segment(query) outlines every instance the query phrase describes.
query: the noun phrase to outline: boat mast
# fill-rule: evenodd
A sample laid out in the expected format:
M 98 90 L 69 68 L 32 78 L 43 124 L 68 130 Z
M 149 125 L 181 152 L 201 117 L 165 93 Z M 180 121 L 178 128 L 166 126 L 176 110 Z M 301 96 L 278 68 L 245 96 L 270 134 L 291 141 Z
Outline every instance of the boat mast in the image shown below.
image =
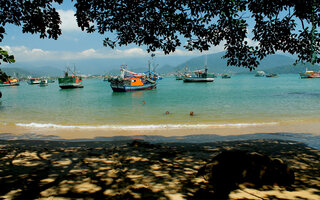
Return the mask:
M 204 65 L 205 69 L 205 73 L 207 73 L 208 70 L 207 65 L 207 53 L 205 56 L 205 67 Z

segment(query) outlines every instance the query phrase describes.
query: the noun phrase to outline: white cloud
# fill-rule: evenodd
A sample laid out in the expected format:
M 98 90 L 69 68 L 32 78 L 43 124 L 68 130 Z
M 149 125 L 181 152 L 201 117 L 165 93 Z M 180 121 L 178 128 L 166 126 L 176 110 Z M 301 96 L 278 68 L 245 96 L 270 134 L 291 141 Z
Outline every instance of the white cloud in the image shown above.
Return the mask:
M 118 50 L 111 50 L 106 48 L 104 49 L 93 49 L 93 48 L 80 51 L 76 52 L 68 51 L 49 51 L 37 48 L 31 49 L 25 46 L 3 46 L 2 48 L 15 56 L 16 61 L 24 62 L 35 61 L 47 61 L 59 59 L 62 60 L 71 60 L 94 59 L 110 59 L 117 58 L 140 57 L 146 57 L 150 56 L 146 51 L 140 48 L 131 48 L 122 50 L 116 49 Z
M 111 50 L 106 48 L 100 49 L 95 49 L 91 48 L 75 52 L 71 51 L 50 51 L 38 48 L 31 49 L 25 46 L 3 46 L 2 48 L 10 53 L 14 55 L 17 62 L 45 61 L 60 60 L 68 60 L 66 61 L 89 59 L 112 59 L 127 58 L 150 57 L 150 53 L 146 53 L 148 52 L 142 48 L 137 47 L 124 49 L 119 49 Z M 204 52 L 194 51 L 189 51 L 182 49 L 176 49 L 176 51 L 166 56 L 162 51 L 158 51 L 154 52 L 157 57 L 168 56 L 195 56 L 200 55 L 204 53 L 215 53 L 223 51 L 223 44 L 212 48 L 208 51 Z
M 61 26 L 62 32 L 69 32 L 76 31 L 80 31 L 82 30 L 78 27 L 75 15 L 75 12 L 72 10 L 57 10 L 60 16 L 62 22 Z

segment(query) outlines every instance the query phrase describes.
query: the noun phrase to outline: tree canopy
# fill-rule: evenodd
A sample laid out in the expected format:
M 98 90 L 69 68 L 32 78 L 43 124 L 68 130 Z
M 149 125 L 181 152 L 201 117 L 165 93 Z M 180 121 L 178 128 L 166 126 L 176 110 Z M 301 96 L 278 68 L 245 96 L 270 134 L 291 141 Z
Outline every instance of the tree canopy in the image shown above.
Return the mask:
M 251 70 L 258 66 L 260 60 L 266 56 L 281 51 L 298 55 L 298 61 L 320 63 L 320 36 L 317 29 L 320 25 L 320 0 L 279 0 L 275 1 L 263 0 L 157 0 L 74 0 L 78 25 L 83 31 L 105 34 L 109 32 L 113 33 L 114 38 L 107 37 L 103 42 L 105 46 L 113 48 L 130 44 L 145 45 L 149 52 L 160 50 L 167 54 L 174 52 L 177 47 L 181 46 L 188 50 L 197 50 L 201 51 L 208 50 L 213 46 L 224 43 L 225 53 L 229 65 L 248 67 Z M 12 0 L 12 1 L 0 1 L 0 43 L 5 33 L 5 24 L 12 24 L 22 27 L 23 33 L 39 33 L 41 38 L 50 38 L 57 39 L 61 34 L 59 14 L 53 6 L 53 2 L 61 4 L 64 0 Z M 257 46 L 247 41 L 249 24 L 254 24 L 251 31 L 253 35 L 251 39 Z

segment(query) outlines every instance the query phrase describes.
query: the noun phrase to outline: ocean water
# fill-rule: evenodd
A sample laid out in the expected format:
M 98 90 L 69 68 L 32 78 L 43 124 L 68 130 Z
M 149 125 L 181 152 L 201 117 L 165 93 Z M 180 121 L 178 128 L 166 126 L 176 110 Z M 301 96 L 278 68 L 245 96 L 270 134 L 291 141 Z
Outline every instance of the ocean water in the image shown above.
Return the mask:
M 104 82 L 100 79 L 84 79 L 84 88 L 78 89 L 61 90 L 56 82 L 51 84 L 47 87 L 41 87 L 23 82 L 17 87 L 6 87 L 0 88 L 3 96 L 0 100 L 0 124 L 31 127 L 67 127 L 90 128 L 124 128 L 129 129 L 169 127 L 199 127 L 214 126 L 218 127 L 231 126 L 252 126 L 264 124 L 276 124 L 282 122 L 294 123 L 296 121 L 320 121 L 320 79 L 300 79 L 298 73 L 288 75 L 281 75 L 276 78 L 255 77 L 251 75 L 233 75 L 231 79 L 216 78 L 213 83 L 185 83 L 172 77 L 166 77 L 159 82 L 157 89 L 153 90 L 124 93 L 113 93 L 108 82 Z M 190 111 L 194 112 L 194 116 L 189 115 Z M 167 110 L 170 114 L 165 114 Z

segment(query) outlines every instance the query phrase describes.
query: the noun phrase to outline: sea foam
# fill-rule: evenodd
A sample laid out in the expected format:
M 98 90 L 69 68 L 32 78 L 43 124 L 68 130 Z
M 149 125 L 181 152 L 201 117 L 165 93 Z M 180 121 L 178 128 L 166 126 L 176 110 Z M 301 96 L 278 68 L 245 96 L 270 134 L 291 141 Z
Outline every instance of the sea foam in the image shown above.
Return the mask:
M 16 123 L 16 126 L 26 127 L 33 128 L 48 128 L 69 129 L 113 129 L 118 130 L 116 129 L 123 130 L 139 130 L 160 129 L 171 129 L 188 128 L 192 128 L 196 129 L 201 128 L 219 128 L 230 127 L 237 128 L 255 126 L 276 125 L 280 123 L 276 122 L 267 122 L 265 123 L 240 123 L 218 124 L 168 124 L 134 125 L 62 125 L 49 123 L 45 124 L 37 123 Z

